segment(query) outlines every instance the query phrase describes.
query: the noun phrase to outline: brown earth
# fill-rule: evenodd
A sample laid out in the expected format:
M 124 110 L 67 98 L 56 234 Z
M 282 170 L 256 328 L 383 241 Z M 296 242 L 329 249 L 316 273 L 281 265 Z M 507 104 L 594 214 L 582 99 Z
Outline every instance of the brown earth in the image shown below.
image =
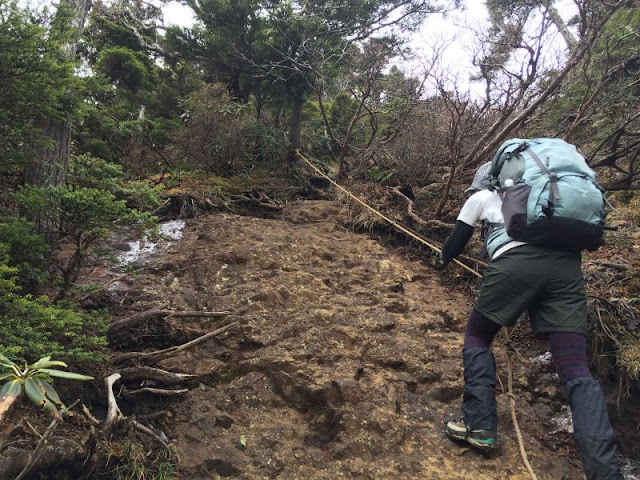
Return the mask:
M 158 368 L 199 376 L 188 393 L 179 399 L 150 400 L 142 413 L 168 409 L 169 418 L 151 425 L 166 434 L 180 454 L 180 478 L 191 480 L 225 478 L 252 479 L 530 479 L 521 457 L 507 397 L 507 357 L 501 341 L 496 346 L 500 383 L 498 390 L 500 450 L 489 457 L 454 443 L 443 435 L 444 421 L 458 416 L 462 389 L 461 348 L 465 319 L 471 307 L 475 282 L 453 282 L 450 278 L 459 274 L 455 267 L 440 273 L 432 268 L 426 259 L 347 229 L 347 219 L 333 201 L 290 202 L 277 220 L 221 213 L 188 220 L 183 237 L 154 267 L 124 281 L 110 292 L 132 313 L 168 302 L 171 309 L 233 312 L 224 319 L 172 319 L 170 331 L 146 333 L 160 343 L 182 343 L 230 322 L 239 324 L 221 336 L 158 363 Z M 523 440 L 532 466 L 539 479 L 583 479 L 570 436 L 551 420 L 562 410 L 563 395 L 548 365 L 539 366 L 530 359 L 546 351 L 545 345 L 532 341 L 524 324 L 517 333 L 521 359 L 514 359 L 514 392 Z M 141 339 L 140 333 L 127 332 L 119 337 L 122 350 L 137 350 L 127 339 Z
M 454 265 L 441 272 L 431 267 L 431 256 L 389 236 L 354 233 L 345 211 L 335 201 L 293 201 L 269 218 L 222 213 L 202 215 L 188 220 L 181 238 L 142 261 L 146 268 L 123 278 L 87 299 L 85 307 L 109 307 L 114 322 L 158 306 L 175 311 L 230 312 L 221 318 L 152 316 L 144 324 L 110 331 L 110 361 L 96 376 L 100 377 L 142 365 L 140 359 L 117 363 L 116 356 L 129 352 L 152 351 L 184 343 L 235 322 L 231 330 L 152 365 L 166 371 L 196 375 L 179 386 L 129 380 L 115 383 L 116 403 L 127 417 L 135 418 L 173 446 L 179 455 L 178 478 L 185 480 L 234 479 L 322 480 L 347 479 L 397 480 L 408 479 L 528 479 L 511 416 L 506 365 L 511 356 L 516 413 L 529 461 L 539 480 L 583 480 L 570 432 L 558 420 L 567 418 L 564 395 L 544 354 L 547 346 L 532 339 L 528 326 L 522 322 L 512 334 L 519 352 L 507 354 L 502 335 L 494 347 L 498 363 L 499 451 L 488 455 L 452 442 L 443 433 L 444 422 L 458 417 L 463 388 L 461 354 L 464 326 L 479 281 Z M 60 425 L 28 479 L 172 479 L 148 468 L 157 444 L 150 435 L 136 433 L 127 422 L 106 442 L 98 427 L 82 415 L 74 415 Z M 16 477 L 50 421 L 23 401 L 9 412 L 10 436 L 1 439 L 0 479 Z M 638 458 L 638 402 L 612 402 L 611 414 L 626 456 Z M 59 381 L 68 403 L 79 397 L 100 421 L 106 414 L 106 390 L 101 381 L 81 385 Z M 103 265 L 82 279 L 100 285 L 123 274 Z M 189 388 L 183 395 L 171 396 L 133 391 L 142 388 Z M 146 446 L 141 450 L 127 450 L 126 437 Z M 128 246 L 122 239 L 112 241 L 116 249 Z M 605 388 L 615 401 L 616 388 Z

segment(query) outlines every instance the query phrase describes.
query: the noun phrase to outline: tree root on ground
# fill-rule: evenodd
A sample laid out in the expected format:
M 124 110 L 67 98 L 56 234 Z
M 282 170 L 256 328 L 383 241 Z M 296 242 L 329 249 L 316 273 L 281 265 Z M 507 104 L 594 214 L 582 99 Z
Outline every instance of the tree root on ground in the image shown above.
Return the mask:
M 112 358 L 112 362 L 116 364 L 129 360 L 136 360 L 144 364 L 154 364 L 161 360 L 169 357 L 179 352 L 193 347 L 207 340 L 223 333 L 238 325 L 238 322 L 234 322 L 199 337 L 182 345 L 170 347 L 169 348 L 152 352 L 128 352 Z
M 231 203 L 241 206 L 248 207 L 254 207 L 275 211 L 282 210 L 283 207 L 274 201 L 267 195 L 263 192 L 259 191 L 253 191 L 238 195 L 234 195 L 230 197 Z
M 167 303 L 139 312 L 125 318 L 110 323 L 107 327 L 107 333 L 112 334 L 123 329 L 127 329 L 138 326 L 156 318 L 161 317 L 184 317 L 221 318 L 229 315 L 233 312 L 225 311 L 220 312 L 198 311 L 181 311 L 165 310 Z

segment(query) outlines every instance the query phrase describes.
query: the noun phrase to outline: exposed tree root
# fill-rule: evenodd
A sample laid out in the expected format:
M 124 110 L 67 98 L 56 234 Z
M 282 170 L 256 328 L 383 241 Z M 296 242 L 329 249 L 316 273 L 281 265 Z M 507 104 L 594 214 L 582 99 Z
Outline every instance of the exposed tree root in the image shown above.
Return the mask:
M 247 206 L 260 208 L 269 210 L 278 211 L 284 207 L 278 204 L 270 198 L 264 192 L 258 191 L 252 191 L 244 194 L 231 196 L 231 203 L 242 206 L 247 207 Z
M 238 325 L 238 322 L 234 322 L 211 332 L 210 332 L 184 344 L 153 352 L 131 352 L 120 355 L 112 359 L 112 363 L 121 363 L 125 361 L 134 359 L 145 364 L 153 364 L 163 359 L 176 354 L 177 353 L 193 347 L 207 340 L 223 333 Z
M 108 406 L 107 415 L 101 427 L 103 433 L 110 438 L 114 430 L 127 421 L 135 430 L 148 436 L 163 446 L 167 446 L 167 441 L 161 437 L 148 427 L 143 425 L 134 419 L 123 415 L 117 403 L 113 390 L 113 385 L 122 378 L 119 373 L 115 373 L 105 378 L 105 385 L 107 389 L 107 396 Z
M 123 329 L 135 327 L 158 317 L 188 317 L 221 318 L 229 315 L 233 312 L 225 311 L 220 312 L 198 311 L 179 311 L 165 310 L 167 303 L 161 305 L 144 311 L 136 313 L 128 317 L 110 323 L 107 328 L 108 335 Z
M 195 378 L 195 375 L 170 372 L 152 367 L 135 367 L 131 368 L 126 368 L 119 371 L 122 382 L 133 381 L 140 381 L 147 380 L 165 384 L 166 385 L 173 385 L 182 383 L 187 380 Z

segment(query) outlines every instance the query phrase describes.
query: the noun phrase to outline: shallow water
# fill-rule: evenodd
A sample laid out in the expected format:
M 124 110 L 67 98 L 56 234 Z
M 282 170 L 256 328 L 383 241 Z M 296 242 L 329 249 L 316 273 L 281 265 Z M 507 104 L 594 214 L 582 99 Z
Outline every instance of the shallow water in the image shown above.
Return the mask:
M 158 232 L 162 239 L 156 242 L 152 241 L 150 236 L 146 234 L 143 239 L 127 243 L 131 249 L 118 255 L 118 259 L 121 264 L 126 265 L 134 262 L 138 262 L 142 261 L 157 251 L 159 244 L 163 243 L 164 249 L 171 245 L 173 241 L 179 240 L 182 237 L 185 224 L 185 220 L 173 220 L 159 225 Z

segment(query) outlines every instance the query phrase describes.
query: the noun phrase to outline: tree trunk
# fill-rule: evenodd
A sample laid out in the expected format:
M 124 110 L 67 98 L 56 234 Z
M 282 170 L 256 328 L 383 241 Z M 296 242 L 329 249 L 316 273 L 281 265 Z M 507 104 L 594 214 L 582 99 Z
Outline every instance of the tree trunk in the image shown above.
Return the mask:
M 301 145 L 302 110 L 303 109 L 304 99 L 303 95 L 296 94 L 294 97 L 293 104 L 292 115 L 290 125 L 290 150 L 298 150 Z
M 33 158 L 28 164 L 25 171 L 25 183 L 39 187 L 59 186 L 64 184 L 71 148 L 71 136 L 72 114 L 69 110 L 62 114 L 62 119 L 47 118 L 39 121 L 38 125 L 42 130 L 45 141 L 35 149 L 36 153 Z M 54 23 L 63 26 L 58 28 L 66 29 L 68 33 L 68 41 L 63 48 L 61 61 L 73 61 L 76 54 L 82 31 L 85 25 L 91 4 L 91 0 L 62 0 L 59 5 Z M 47 241 L 50 245 L 54 244 L 58 237 L 57 219 L 49 219 L 41 216 L 37 218 L 30 218 L 34 222 L 38 231 L 44 233 Z
M 45 144 L 36 148 L 36 154 L 29 164 L 25 171 L 25 183 L 35 186 L 40 187 L 58 186 L 63 184 L 69 157 L 70 150 L 71 128 L 71 116 L 67 115 L 64 119 L 60 120 L 52 119 L 43 119 L 37 122 L 44 135 L 48 140 Z
M 57 120 L 52 118 L 40 120 L 39 124 L 45 137 L 49 140 L 46 144 L 36 149 L 37 154 L 27 167 L 25 174 L 25 183 L 40 187 L 55 186 L 63 185 L 70 153 L 71 140 L 71 127 L 72 117 L 71 112 L 65 112 L 63 120 Z M 76 54 L 82 31 L 85 25 L 92 0 L 63 0 L 58 7 L 55 24 L 63 24 L 61 28 L 67 30 L 68 40 L 62 50 L 63 57 L 60 61 L 72 61 Z

